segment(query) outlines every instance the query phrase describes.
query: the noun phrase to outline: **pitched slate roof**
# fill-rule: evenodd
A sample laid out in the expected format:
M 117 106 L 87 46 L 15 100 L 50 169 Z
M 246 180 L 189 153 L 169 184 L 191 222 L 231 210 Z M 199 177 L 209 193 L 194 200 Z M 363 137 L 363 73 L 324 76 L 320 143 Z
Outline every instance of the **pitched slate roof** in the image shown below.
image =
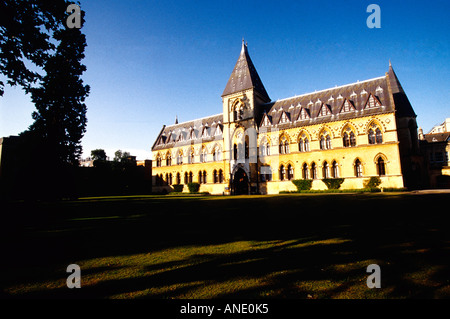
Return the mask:
M 306 94 L 272 102 L 263 106 L 268 117 L 272 124 L 271 126 L 276 126 L 281 128 L 295 126 L 302 126 L 347 119 L 375 114 L 379 113 L 392 112 L 394 108 L 389 97 L 389 93 L 387 77 L 383 76 L 378 78 Z M 287 114 L 290 119 L 286 124 L 279 120 L 283 114 Z M 260 121 L 260 126 L 264 126 L 264 121 Z
M 152 147 L 152 151 L 166 149 L 176 146 L 180 146 L 191 145 L 196 143 L 207 142 L 215 140 L 222 140 L 223 124 L 222 125 L 223 117 L 223 113 L 182 123 L 177 123 L 173 125 L 163 127 L 157 139 Z
M 389 70 L 388 75 L 391 88 L 394 100 L 395 108 L 399 117 L 417 117 L 397 77 L 393 69 L 391 62 L 389 62 Z
M 254 88 L 262 97 L 268 101 L 270 101 L 269 95 L 268 95 L 264 86 L 258 74 L 248 53 L 247 45 L 243 41 L 241 50 L 240 55 L 232 72 L 225 88 L 223 92 L 222 96 L 228 95 L 248 89 Z

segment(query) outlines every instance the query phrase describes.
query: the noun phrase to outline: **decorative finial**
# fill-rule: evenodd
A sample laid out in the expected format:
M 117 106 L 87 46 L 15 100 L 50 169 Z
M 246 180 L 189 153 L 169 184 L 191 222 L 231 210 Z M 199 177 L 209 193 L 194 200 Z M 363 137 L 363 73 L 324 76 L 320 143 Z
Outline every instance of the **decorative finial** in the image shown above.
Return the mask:
M 178 118 L 176 114 L 175 124 L 178 124 Z
M 391 60 L 389 58 L 389 67 L 392 67 Z

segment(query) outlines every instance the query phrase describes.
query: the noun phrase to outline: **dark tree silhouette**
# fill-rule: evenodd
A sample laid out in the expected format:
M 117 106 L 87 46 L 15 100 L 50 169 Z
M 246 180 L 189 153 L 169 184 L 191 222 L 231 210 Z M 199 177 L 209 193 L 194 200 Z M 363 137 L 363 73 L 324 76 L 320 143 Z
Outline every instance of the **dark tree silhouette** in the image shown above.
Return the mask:
M 106 153 L 104 149 L 96 149 L 91 151 L 91 157 L 95 162 L 95 160 L 106 161 L 107 157 Z
M 44 67 L 46 74 L 40 87 L 30 89 L 32 100 L 35 104 L 37 110 L 31 115 L 35 121 L 28 129 L 42 139 L 47 149 L 47 156 L 61 163 L 69 163 L 76 166 L 82 151 L 81 140 L 86 130 L 87 119 L 86 114 L 87 108 L 84 102 L 90 91 L 90 87 L 83 84 L 81 77 L 86 68 L 81 62 L 84 57 L 84 50 L 86 46 L 85 36 L 80 29 L 63 28 L 54 32 L 54 37 L 59 43 L 54 54 L 49 58 Z
M 28 61 L 38 67 L 43 67 L 51 54 L 51 50 L 55 49 L 55 45 L 51 42 L 52 33 L 61 28 L 64 22 L 67 7 L 70 2 L 62 0 L 45 1 L 41 0 L 2 0 L 0 3 L 0 74 L 3 74 L 7 79 L 7 84 L 14 86 L 21 85 L 28 94 L 32 84 L 41 79 L 41 75 L 37 72 L 27 67 L 26 62 Z M 0 80 L 0 97 L 4 92 L 4 83 Z

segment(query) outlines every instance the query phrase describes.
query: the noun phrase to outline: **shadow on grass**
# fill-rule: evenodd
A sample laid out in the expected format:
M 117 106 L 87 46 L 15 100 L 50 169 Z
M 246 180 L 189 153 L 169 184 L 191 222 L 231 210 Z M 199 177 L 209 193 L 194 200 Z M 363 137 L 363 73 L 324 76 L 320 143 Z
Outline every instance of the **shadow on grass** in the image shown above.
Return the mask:
M 206 247 L 241 242 L 252 242 L 252 248 L 240 251 L 194 254 L 182 259 L 143 266 L 141 276 L 100 280 L 96 283 L 77 290 L 70 290 L 65 287 L 22 292 L 15 295 L 3 294 L 8 298 L 107 298 L 118 295 L 123 297 L 180 298 L 214 297 L 223 298 L 344 298 L 424 298 L 449 297 L 449 266 L 446 260 L 450 246 L 449 226 L 444 222 L 446 215 L 441 209 L 447 205 L 449 198 L 447 194 L 338 194 L 334 195 L 295 195 L 256 197 L 243 197 L 173 198 L 165 197 L 89 200 L 54 203 L 7 203 L 8 219 L 3 229 L 2 248 L 6 261 L 2 266 L 2 286 L 9 287 L 32 281 L 45 281 L 68 276 L 63 272 L 68 264 L 97 258 L 156 253 L 175 248 Z M 382 270 L 382 289 L 371 291 L 366 287 L 366 267 L 371 263 L 378 263 Z M 91 268 L 81 276 L 102 274 L 120 266 Z

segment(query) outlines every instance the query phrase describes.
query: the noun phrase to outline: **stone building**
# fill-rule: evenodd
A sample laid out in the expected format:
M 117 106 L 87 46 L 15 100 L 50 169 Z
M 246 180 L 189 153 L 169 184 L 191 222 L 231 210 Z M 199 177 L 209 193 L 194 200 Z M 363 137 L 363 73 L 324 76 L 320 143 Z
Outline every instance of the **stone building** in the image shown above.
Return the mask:
M 269 96 L 249 55 L 247 45 L 243 43 L 239 57 L 222 94 L 223 113 L 163 127 L 152 147 L 154 185 L 159 187 L 196 182 L 201 184 L 200 190 L 214 194 L 246 194 L 253 193 L 270 194 L 296 190 L 292 179 L 312 179 L 312 189 L 326 189 L 323 178 L 344 178 L 341 189 L 356 189 L 364 187 L 364 181 L 374 176 L 380 177 L 382 187 L 397 188 L 414 188 L 418 186 L 423 172 L 417 130 L 416 115 L 390 63 L 388 71 L 380 77 L 274 101 Z

